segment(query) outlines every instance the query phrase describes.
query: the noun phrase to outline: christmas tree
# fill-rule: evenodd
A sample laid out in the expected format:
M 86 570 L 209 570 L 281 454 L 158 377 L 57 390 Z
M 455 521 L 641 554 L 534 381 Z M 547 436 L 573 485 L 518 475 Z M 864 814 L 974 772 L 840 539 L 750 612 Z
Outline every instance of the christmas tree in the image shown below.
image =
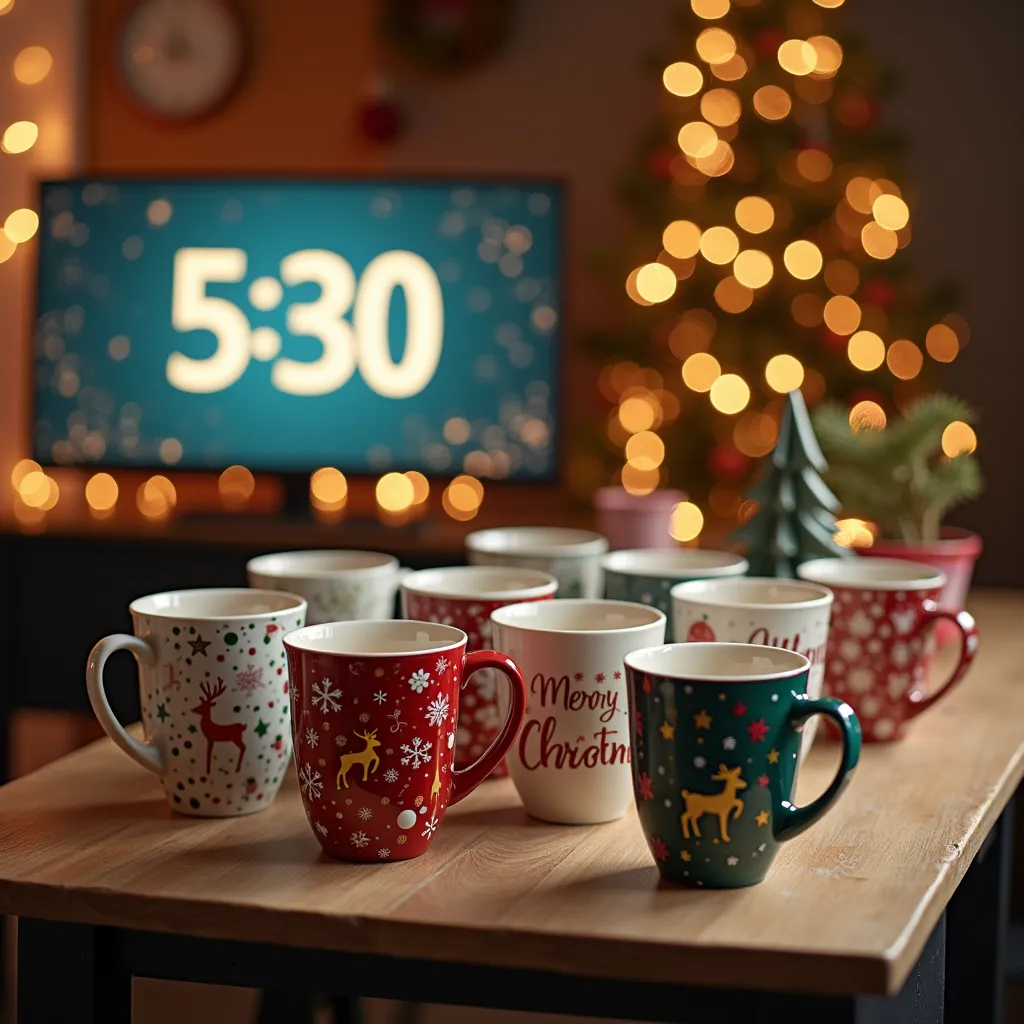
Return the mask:
M 837 528 L 833 513 L 839 510 L 839 501 L 824 482 L 823 475 L 828 468 L 815 436 L 808 411 L 800 390 L 794 389 L 788 393 L 775 449 L 765 461 L 761 477 L 746 497 L 753 512 L 733 538 L 744 544 L 750 575 L 795 578 L 795 569 L 802 562 L 819 557 L 852 555 L 850 548 L 839 546 L 833 538 Z
M 629 239 L 596 258 L 620 302 L 602 329 L 586 338 L 606 418 L 580 442 L 570 468 L 570 482 L 581 497 L 598 484 L 618 482 L 635 494 L 670 485 L 688 491 L 693 503 L 676 522 L 677 539 L 716 543 L 750 514 L 741 491 L 756 462 L 776 447 L 785 394 L 798 387 L 812 408 L 826 396 L 880 419 L 934 389 L 937 364 L 952 362 L 968 338 L 966 322 L 950 310 L 953 297 L 948 287 L 927 287 L 914 277 L 906 257 L 914 198 L 903 183 L 900 139 L 881 124 L 881 104 L 894 82 L 861 42 L 840 32 L 838 0 L 691 0 L 680 12 L 670 41 L 653 64 L 663 81 L 661 110 L 643 140 L 620 193 L 635 226 Z

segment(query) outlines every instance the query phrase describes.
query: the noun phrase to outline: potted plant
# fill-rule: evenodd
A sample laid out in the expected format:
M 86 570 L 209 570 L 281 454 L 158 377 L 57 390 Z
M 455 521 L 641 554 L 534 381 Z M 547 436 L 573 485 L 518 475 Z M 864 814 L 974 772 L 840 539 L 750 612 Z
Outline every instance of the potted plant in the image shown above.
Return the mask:
M 830 468 L 825 479 L 834 490 L 846 514 L 866 520 L 878 535 L 866 546 L 858 547 L 858 554 L 903 558 L 935 566 L 945 573 L 947 580 L 940 603 L 951 610 L 962 610 L 975 564 L 982 547 L 981 538 L 970 531 L 941 525 L 949 510 L 979 495 L 983 487 L 980 469 L 973 453 L 973 433 L 965 426 L 975 419 L 973 411 L 959 399 L 940 393 L 922 398 L 881 429 L 858 428 L 858 418 L 836 403 L 823 403 L 814 415 L 814 427 Z

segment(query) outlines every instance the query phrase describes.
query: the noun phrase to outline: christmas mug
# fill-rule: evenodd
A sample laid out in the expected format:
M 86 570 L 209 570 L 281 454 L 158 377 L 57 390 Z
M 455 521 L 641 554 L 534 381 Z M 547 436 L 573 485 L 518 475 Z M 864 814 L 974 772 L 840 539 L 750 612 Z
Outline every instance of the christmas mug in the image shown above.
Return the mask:
M 465 631 L 468 637 L 468 651 L 491 647 L 491 612 L 512 603 L 553 599 L 559 582 L 548 574 L 534 570 L 496 566 L 457 566 L 423 570 L 406 575 L 401 588 L 402 615 L 407 618 L 453 625 Z M 464 767 L 482 754 L 496 738 L 505 714 L 504 689 L 499 686 L 498 673 L 492 669 L 482 669 L 466 678 L 459 696 L 459 713 L 455 752 L 455 767 Z M 503 759 L 492 773 L 497 777 L 509 774 Z
M 829 621 L 833 597 L 828 587 L 806 582 L 759 577 L 707 579 L 679 584 L 671 589 L 676 640 L 690 642 L 720 642 L 757 644 L 796 651 L 807 657 L 811 664 L 807 692 L 810 697 L 822 696 L 823 690 Z M 805 757 L 815 738 L 818 722 L 815 718 L 804 729 L 800 762 Z
M 509 772 L 528 814 L 543 820 L 567 824 L 592 824 L 614 820 L 624 815 L 632 800 L 628 711 L 622 660 L 628 652 L 664 642 L 665 615 L 657 609 L 634 603 L 599 600 L 570 599 L 509 605 L 492 613 L 494 643 L 520 665 L 528 682 L 527 708 L 522 729 L 508 756 Z
M 350 550 L 304 550 L 260 555 L 248 561 L 246 567 L 249 585 L 256 588 L 282 590 L 301 595 L 308 603 L 307 624 L 313 625 L 325 622 L 388 618 L 393 617 L 399 584 L 406 572 L 395 557 L 379 552 Z
M 520 671 L 511 659 L 493 651 L 467 652 L 467 633 L 453 626 L 413 620 L 380 620 L 322 624 L 292 631 L 284 639 L 290 670 L 293 733 L 301 798 L 315 836 L 327 854 L 352 862 L 409 860 L 426 852 L 449 805 L 466 797 L 504 757 L 522 721 L 526 693 Z M 506 677 L 511 691 L 508 711 L 499 733 L 487 751 L 464 770 L 454 766 L 459 690 L 466 677 L 481 668 L 495 668 Z
M 289 680 L 282 642 L 285 633 L 304 624 L 307 604 L 300 596 L 284 592 L 238 588 L 189 590 L 156 594 L 137 599 L 129 605 L 135 635 L 115 634 L 98 641 L 88 657 L 86 680 L 89 699 L 100 724 L 119 748 L 159 777 L 172 809 L 184 814 L 205 817 L 227 817 L 252 813 L 267 807 L 275 797 L 288 766 L 292 749 L 288 694 Z M 132 652 L 138 665 L 144 739 L 140 741 L 125 731 L 111 710 L 103 686 L 103 671 L 108 656 L 121 648 Z
M 676 584 L 696 579 L 741 576 L 750 568 L 746 559 L 731 553 L 700 549 L 677 548 L 673 550 L 643 549 L 631 549 L 614 551 L 604 556 L 602 563 L 605 575 L 605 595 L 608 599 L 634 601 L 656 607 L 666 614 L 666 642 L 673 642 L 674 636 L 670 590 Z
M 607 539 L 600 534 L 585 530 L 554 527 L 506 527 L 482 530 L 471 533 L 465 539 L 468 561 L 473 565 L 503 565 L 519 568 L 530 568 L 553 575 L 559 582 L 557 598 L 601 599 L 604 585 L 601 559 L 609 547 Z
M 855 713 L 845 702 L 829 697 L 811 698 L 807 693 L 811 662 L 796 651 L 750 644 L 693 642 L 635 651 L 625 657 L 631 721 L 633 789 L 643 831 L 662 878 L 673 883 L 713 888 L 744 887 L 764 880 L 781 843 L 793 838 L 817 821 L 838 799 L 858 762 L 862 737 Z M 810 717 L 825 715 L 842 731 L 843 747 L 840 768 L 823 794 L 804 807 L 793 805 L 802 731 Z
M 798 577 L 828 586 L 835 594 L 825 674 L 825 691 L 851 702 L 861 720 L 867 741 L 893 741 L 903 738 L 908 722 L 950 692 L 968 671 L 978 648 L 978 633 L 973 617 L 966 612 L 943 609 L 938 603 L 946 579 L 940 571 L 916 562 L 878 557 L 867 559 L 816 559 L 797 566 Z M 957 666 L 943 685 L 930 689 L 926 687 L 934 643 L 928 627 L 938 622 L 949 621 L 962 638 Z

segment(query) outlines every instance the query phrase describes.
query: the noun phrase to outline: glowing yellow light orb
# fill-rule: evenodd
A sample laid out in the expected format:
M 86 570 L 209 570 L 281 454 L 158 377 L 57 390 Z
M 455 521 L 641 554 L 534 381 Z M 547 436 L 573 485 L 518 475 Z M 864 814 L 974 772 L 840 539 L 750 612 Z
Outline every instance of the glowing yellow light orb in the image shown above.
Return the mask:
M 251 471 L 245 466 L 236 464 L 228 467 L 218 476 L 218 491 L 221 498 L 228 504 L 243 504 L 251 498 L 255 490 L 255 479 Z
M 831 158 L 821 150 L 813 148 L 800 150 L 796 157 L 796 164 L 797 170 L 802 177 L 811 182 L 819 183 L 828 179 L 832 172 L 833 166 Z
M 725 16 L 731 7 L 730 0 L 691 0 L 691 7 L 695 15 L 706 20 L 715 20 Z
M 944 430 L 942 436 L 942 448 L 945 455 L 950 458 L 954 458 L 962 454 L 971 454 L 977 449 L 977 439 L 975 431 L 966 423 L 962 421 L 952 421 Z
M 872 214 L 876 222 L 883 227 L 892 231 L 897 231 L 905 227 L 909 221 L 910 214 L 908 206 L 902 198 L 891 194 L 883 194 L 874 200 L 872 207 Z
M 709 262 L 719 265 L 726 265 L 734 260 L 739 251 L 739 240 L 736 234 L 730 228 L 723 226 L 715 226 L 706 230 L 703 234 L 700 241 L 700 252 Z
M 766 85 L 758 89 L 754 94 L 753 101 L 755 112 L 763 119 L 769 121 L 775 121 L 783 119 L 790 113 L 792 102 L 788 93 L 781 87 L 774 85 Z
M 864 250 L 869 256 L 879 260 L 890 258 L 896 251 L 898 247 L 898 239 L 896 233 L 882 226 L 873 220 L 864 225 L 861 231 L 861 243 Z
M 701 113 L 707 122 L 722 127 L 726 127 L 735 123 L 741 115 L 741 102 L 736 92 L 727 88 L 714 88 L 705 93 L 700 102 Z
M 886 415 L 881 406 L 871 400 L 866 400 L 857 403 L 851 410 L 849 416 L 849 422 L 852 430 L 857 433 L 867 430 L 883 430 L 886 425 Z
M 19 154 L 31 149 L 38 139 L 39 130 L 37 125 L 31 121 L 19 121 L 13 123 L 4 131 L 0 146 L 4 152 L 11 154 Z
M 644 396 L 634 395 L 622 400 L 618 410 L 618 418 L 623 428 L 630 434 L 648 430 L 654 425 L 656 416 L 653 403 Z
M 663 232 L 662 243 L 666 251 L 677 258 L 686 259 L 693 257 L 699 251 L 701 234 L 701 229 L 695 223 L 685 220 L 677 220 L 669 224 Z
M 52 56 L 46 48 L 39 46 L 27 46 L 16 55 L 13 68 L 15 78 L 22 84 L 33 85 L 41 81 L 48 75 L 53 63 Z
M 739 282 L 734 276 L 730 275 L 721 280 L 716 286 L 714 296 L 716 303 L 726 312 L 733 314 L 738 314 L 743 312 L 752 305 L 754 297 L 754 290 Z
M 402 512 L 412 505 L 414 497 L 414 489 L 412 483 L 404 474 L 396 472 L 390 472 L 381 477 L 377 482 L 375 493 L 377 504 L 387 512 Z
M 642 431 L 631 436 L 625 445 L 625 453 L 629 463 L 642 470 L 649 470 L 656 469 L 662 464 L 665 454 L 665 445 L 661 438 L 656 434 L 650 431 Z
M 789 73 L 799 76 L 810 74 L 815 68 L 817 57 L 814 47 L 808 41 L 796 39 L 790 39 L 780 45 L 777 56 L 780 66 Z
M 773 265 L 770 257 L 760 250 L 748 249 L 740 252 L 735 259 L 733 265 L 733 274 L 741 284 L 753 289 L 763 287 L 768 284 L 773 275 Z
M 85 488 L 85 496 L 88 506 L 97 511 L 108 511 L 114 507 L 118 498 L 118 486 L 115 479 L 108 473 L 103 472 L 93 475 L 88 481 Z
M 686 62 L 677 62 L 666 67 L 663 73 L 663 83 L 666 89 L 675 95 L 685 97 L 696 95 L 701 89 L 703 85 L 703 74 L 696 65 Z
M 641 297 L 651 303 L 663 302 L 672 296 L 676 291 L 677 278 L 671 269 L 660 263 L 649 263 L 639 269 L 636 280 L 636 288 Z
M 340 470 L 332 467 L 322 467 L 312 474 L 310 480 L 310 491 L 314 504 L 324 508 L 331 508 L 344 503 L 347 498 L 348 487 L 346 478 Z
M 891 343 L 886 356 L 886 362 L 893 375 L 904 380 L 914 379 L 920 372 L 923 365 L 923 354 L 917 345 L 908 339 L 901 339 Z
M 823 262 L 822 255 L 818 247 L 813 243 L 807 240 L 798 240 L 789 244 L 785 249 L 783 259 L 786 268 L 793 277 L 802 280 L 808 280 L 814 277 L 820 272 Z
M 714 383 L 721 375 L 721 368 L 717 359 L 711 354 L 704 352 L 697 352 L 687 358 L 682 367 L 682 378 L 687 387 L 696 392 L 702 393 L 710 390 Z
M 774 209 L 769 201 L 759 196 L 747 196 L 738 201 L 735 208 L 735 218 L 738 225 L 749 233 L 762 233 L 770 229 L 774 222 Z
M 841 295 L 835 295 L 825 303 L 823 315 L 826 326 L 837 335 L 845 336 L 850 335 L 856 330 L 860 323 L 862 314 L 859 304 L 849 296 Z
M 24 243 L 33 237 L 38 229 L 39 219 L 35 211 L 25 208 L 21 208 L 10 213 L 4 223 L 4 232 L 10 241 L 16 243 Z
M 730 373 L 719 376 L 710 389 L 710 400 L 715 409 L 722 413 L 731 415 L 742 411 L 748 403 L 750 398 L 750 390 L 748 385 L 739 375 Z
M 848 342 L 847 353 L 850 363 L 857 369 L 867 372 L 873 371 L 882 365 L 885 359 L 886 352 L 885 345 L 881 337 L 871 331 L 863 330 L 852 334 Z
M 930 356 L 938 362 L 949 363 L 955 359 L 959 351 L 959 340 L 955 331 L 946 324 L 940 323 L 932 326 L 928 331 L 925 338 L 925 346 Z
M 696 49 L 699 56 L 707 63 L 713 65 L 722 64 L 730 60 L 736 53 L 737 49 L 735 39 L 726 31 L 720 28 L 707 28 L 701 32 L 696 41 Z
M 699 507 L 693 503 L 688 501 L 677 504 L 674 508 L 670 518 L 669 533 L 676 540 L 684 543 L 695 539 L 700 533 L 704 524 L 704 517 Z
M 689 157 L 693 158 L 706 157 L 713 154 L 718 143 L 719 139 L 715 129 L 709 124 L 703 121 L 693 121 L 683 125 L 678 134 L 678 144 L 681 150 Z
M 805 372 L 802 363 L 796 358 L 788 354 L 779 354 L 771 358 L 768 362 L 765 369 L 765 380 L 773 390 L 784 394 L 799 388 L 803 383 Z
M 832 37 L 825 35 L 816 35 L 808 38 L 807 42 L 811 45 L 815 53 L 815 60 L 813 71 L 819 75 L 829 76 L 834 75 L 841 65 L 843 57 L 843 50 L 839 43 Z

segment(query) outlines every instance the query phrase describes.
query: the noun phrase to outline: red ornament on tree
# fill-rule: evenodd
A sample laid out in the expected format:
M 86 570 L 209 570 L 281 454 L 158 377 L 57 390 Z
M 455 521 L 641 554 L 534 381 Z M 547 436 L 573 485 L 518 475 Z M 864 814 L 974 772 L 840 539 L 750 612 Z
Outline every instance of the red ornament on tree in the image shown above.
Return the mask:
M 708 462 L 712 475 L 718 479 L 735 479 L 743 477 L 748 473 L 750 460 L 744 455 L 732 444 L 727 443 L 716 445 L 710 452 Z

